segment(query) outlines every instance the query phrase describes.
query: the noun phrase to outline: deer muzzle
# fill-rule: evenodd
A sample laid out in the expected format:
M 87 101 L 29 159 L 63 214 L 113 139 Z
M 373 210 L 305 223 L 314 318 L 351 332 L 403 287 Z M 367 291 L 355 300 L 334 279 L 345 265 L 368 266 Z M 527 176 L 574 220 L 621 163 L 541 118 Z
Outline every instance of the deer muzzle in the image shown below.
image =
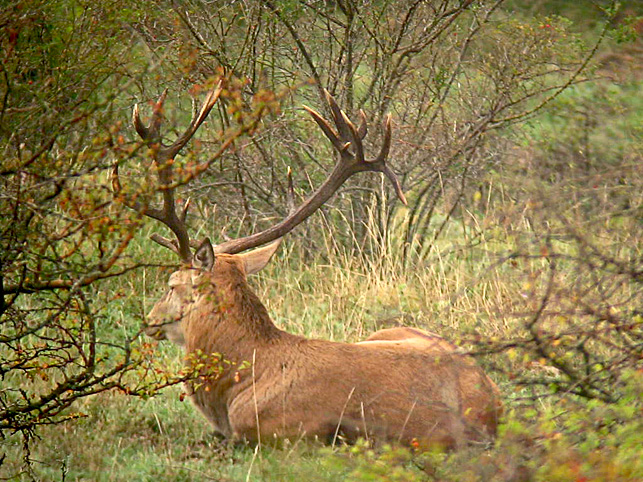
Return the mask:
M 155 325 L 147 325 L 143 328 L 143 332 L 148 336 L 157 340 L 163 340 L 167 339 L 165 331 L 161 326 Z

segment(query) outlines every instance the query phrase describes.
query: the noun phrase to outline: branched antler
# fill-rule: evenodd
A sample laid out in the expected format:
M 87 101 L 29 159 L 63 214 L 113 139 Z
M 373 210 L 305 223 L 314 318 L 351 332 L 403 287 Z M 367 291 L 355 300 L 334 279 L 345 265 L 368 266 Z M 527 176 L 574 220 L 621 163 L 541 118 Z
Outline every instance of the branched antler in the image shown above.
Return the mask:
M 160 131 L 163 119 L 163 107 L 167 94 L 167 90 L 163 92 L 154 106 L 151 118 L 147 126 L 141 121 L 138 104 L 133 108 L 132 122 L 137 132 L 145 144 L 150 148 L 152 159 L 155 165 L 159 181 L 158 190 L 162 192 L 163 203 L 160 208 L 145 206 L 135 200 L 127 202 L 129 207 L 161 222 L 170 228 L 177 238 L 173 241 L 155 233 L 150 237 L 156 242 L 175 251 L 184 263 L 191 263 L 192 255 L 190 248 L 191 242 L 187 231 L 186 218 L 189 206 L 189 200 L 180 207 L 176 204 L 174 194 L 175 184 L 173 168 L 174 158 L 192 137 L 206 118 L 217 101 L 222 91 L 222 83 L 220 82 L 207 95 L 200 110 L 194 115 L 188 128 L 170 146 L 162 143 Z M 113 169 L 112 182 L 113 191 L 118 194 L 122 191 L 118 173 L 118 165 Z
M 403 203 L 407 204 L 398 179 L 386 163 L 391 143 L 391 120 L 390 115 L 386 117 L 384 128 L 384 139 L 378 156 L 371 160 L 366 160 L 362 141 L 367 133 L 366 116 L 361 110 L 359 127 L 355 126 L 338 106 L 335 100 L 328 92 L 324 90 L 326 97 L 331 109 L 332 116 L 336 131 L 327 120 L 314 110 L 304 105 L 304 109 L 310 114 L 340 155 L 339 159 L 330 175 L 318 189 L 296 209 L 279 223 L 261 232 L 242 238 L 226 241 L 214 248 L 216 253 L 237 253 L 272 241 L 284 235 L 306 219 L 324 204 L 339 188 L 347 179 L 358 172 L 373 171 L 384 173 L 392 183 L 398 197 Z
M 366 160 L 362 141 L 367 134 L 366 115 L 360 110 L 360 120 L 358 128 L 351 122 L 328 92 L 324 91 L 330 107 L 334 126 L 313 109 L 304 106 L 338 152 L 339 158 L 332 172 L 317 190 L 298 207 L 294 207 L 291 178 L 289 173 L 289 215 L 279 223 L 261 232 L 242 238 L 225 241 L 214 248 L 216 253 L 236 253 L 277 240 L 293 229 L 320 208 L 339 188 L 349 177 L 359 172 L 372 171 L 384 173 L 392 183 L 399 199 L 406 205 L 406 200 L 397 177 L 386 163 L 391 143 L 391 117 L 387 116 L 384 126 L 384 139 L 378 155 L 374 159 Z M 163 106 L 167 92 L 163 93 L 154 106 L 148 126 L 141 122 L 138 105 L 133 109 L 133 124 L 138 134 L 149 148 L 159 179 L 159 189 L 163 196 L 163 205 L 159 208 L 145 206 L 135 200 L 128 201 L 128 205 L 139 212 L 160 221 L 171 229 L 176 236 L 176 240 L 170 240 L 155 233 L 151 236 L 154 241 L 177 252 L 184 263 L 192 262 L 191 246 L 199 243 L 191 243 L 185 222 L 189 205 L 189 199 L 181 208 L 175 203 L 174 192 L 176 185 L 173 170 L 174 158 L 194 134 L 205 119 L 218 99 L 222 89 L 220 82 L 207 96 L 199 112 L 195 115 L 186 131 L 171 145 L 163 145 L 160 130 L 163 118 Z M 112 182 L 113 190 L 117 194 L 122 191 L 116 166 L 113 171 Z

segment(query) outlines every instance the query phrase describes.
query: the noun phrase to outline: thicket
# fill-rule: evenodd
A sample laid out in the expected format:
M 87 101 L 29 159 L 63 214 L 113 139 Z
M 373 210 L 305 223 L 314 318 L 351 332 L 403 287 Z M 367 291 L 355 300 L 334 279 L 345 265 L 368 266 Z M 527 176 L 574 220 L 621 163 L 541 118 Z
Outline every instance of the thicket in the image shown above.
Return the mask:
M 181 198 L 192 200 L 191 230 L 221 240 L 271 225 L 288 212 L 286 172 L 292 168 L 296 197 L 302 199 L 319 184 L 333 164 L 332 150 L 300 108 L 301 104 L 324 110 L 322 87 L 331 92 L 350 117 L 364 109 L 376 144 L 385 114 L 394 116 L 394 142 L 390 159 L 409 200 L 409 208 L 397 206 L 386 182 L 364 176 L 350 181 L 317 216 L 291 235 L 290 264 L 341 263 L 348 270 L 373 272 L 375 278 L 418 280 L 411 275 L 458 257 L 480 267 L 444 298 L 392 307 L 383 306 L 376 318 L 402 317 L 420 327 L 445 330 L 498 376 L 508 399 L 508 418 L 491 463 L 485 454 L 451 456 L 354 447 L 325 454 L 325 470 L 360 480 L 399 472 L 400 481 L 419 477 L 437 480 L 574 480 L 574 476 L 625 481 L 641 470 L 635 459 L 640 413 L 643 299 L 640 78 L 629 76 L 618 84 L 604 77 L 619 71 L 618 59 L 600 56 L 628 40 L 636 63 L 636 10 L 619 9 L 613 2 L 574 5 L 575 22 L 509 1 L 247 1 L 92 2 L 15 0 L 0 10 L 2 61 L 0 80 L 0 219 L 0 446 L 22 445 L 22 462 L 0 455 L 0 474 L 38 478 L 31 451 L 45 427 L 85 416 L 76 406 L 86 397 L 110 390 L 147 398 L 191 375 L 166 370 L 155 347 L 139 335 L 147 299 L 146 272 L 162 278 L 177 261 L 150 247 L 146 235 L 155 228 L 112 193 L 112 168 L 118 164 L 128 194 L 151 206 L 159 200 L 146 146 L 136 140 L 129 118 L 136 102 L 144 114 L 165 88 L 169 89 L 164 121 L 172 140 L 190 122 L 190 97 L 197 102 L 216 81 L 224 81 L 224 93 L 198 137 L 175 163 L 181 168 L 207 162 L 207 171 L 179 189 Z M 490 300 L 478 313 L 470 307 L 457 334 L 444 322 L 463 298 L 481 293 Z

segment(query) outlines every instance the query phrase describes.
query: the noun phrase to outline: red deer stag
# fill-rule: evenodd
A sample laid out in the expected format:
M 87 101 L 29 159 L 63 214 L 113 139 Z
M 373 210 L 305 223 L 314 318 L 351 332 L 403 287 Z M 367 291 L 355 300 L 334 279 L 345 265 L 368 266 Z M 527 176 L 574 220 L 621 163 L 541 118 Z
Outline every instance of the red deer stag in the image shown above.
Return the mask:
M 132 120 L 139 135 L 150 145 L 164 199 L 162 209 L 147 208 L 142 211 L 168 226 L 177 237 L 174 241 L 155 235 L 154 240 L 178 253 L 184 266 L 169 277 L 169 290 L 149 313 L 146 333 L 159 340 L 167 339 L 185 348 L 187 363 L 195 363 L 195 355 L 226 361 L 219 370 L 203 370 L 203 376 L 187 385 L 193 402 L 223 437 L 252 443 L 310 437 L 334 443 L 338 436 L 351 442 L 358 437 L 451 448 L 473 441 L 486 441 L 495 435 L 501 407 L 497 387 L 469 356 L 458 353 L 455 346 L 438 336 L 411 327 L 380 330 L 363 342 L 346 343 L 304 338 L 279 329 L 248 284 L 247 277 L 263 268 L 277 249 L 281 238 L 325 203 L 348 177 L 362 171 L 382 171 L 391 181 L 400 200 L 406 202 L 396 176 L 386 164 L 391 140 L 391 120 L 386 118 L 382 148 L 375 159 L 366 160 L 362 141 L 366 134 L 365 114 L 356 128 L 328 94 L 327 99 L 335 128 L 313 109 L 305 108 L 338 152 L 338 163 L 323 184 L 283 221 L 262 232 L 214 246 L 205 238 L 193 255 L 185 221 L 186 209 L 174 205 L 171 161 L 199 127 L 216 101 L 221 88 L 211 92 L 187 131 L 168 147 L 160 143 L 161 109 L 164 95 L 155 106 L 149 126 L 144 126 L 135 107 Z M 115 171 L 114 190 L 121 188 Z

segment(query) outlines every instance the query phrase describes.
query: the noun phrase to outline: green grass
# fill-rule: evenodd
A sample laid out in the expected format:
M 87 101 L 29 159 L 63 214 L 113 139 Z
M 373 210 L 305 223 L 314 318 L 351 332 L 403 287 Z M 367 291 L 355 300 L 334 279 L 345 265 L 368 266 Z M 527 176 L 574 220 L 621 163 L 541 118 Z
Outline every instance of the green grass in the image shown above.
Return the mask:
M 508 414 L 495 449 L 470 449 L 457 454 L 416 454 L 404 449 L 386 448 L 375 451 L 366 446 L 324 448 L 300 442 L 283 449 L 231 447 L 216 440 L 204 418 L 186 401 L 181 401 L 181 387 L 171 387 L 146 400 L 109 392 L 80 401 L 73 409 L 84 416 L 57 426 L 45 427 L 32 445 L 33 469 L 41 480 L 87 481 L 268 480 L 513 480 L 511 474 L 525 472 L 536 480 L 636 480 L 643 470 L 635 454 L 640 441 L 640 424 L 634 396 L 641 393 L 641 377 L 632 376 L 631 395 L 615 408 L 598 403 L 560 406 L 556 399 L 544 399 L 535 406 L 515 401 L 527 393 L 512 386 L 505 371 L 489 370 L 504 392 Z M 286 248 L 269 267 L 252 281 L 279 327 L 311 337 L 355 341 L 377 329 L 397 322 L 402 314 L 405 323 L 440 333 L 453 340 L 475 331 L 491 338 L 517 329 L 498 313 L 511 306 L 511 301 L 521 296 L 522 285 L 518 270 L 502 265 L 492 267 L 498 252 L 504 252 L 511 244 L 508 237 L 503 244 L 495 237 L 479 252 L 466 256 L 436 254 L 413 270 L 402 270 L 393 251 L 377 261 L 380 271 L 339 255 L 329 263 L 296 263 L 296 255 Z M 149 308 L 165 281 L 166 274 L 155 269 L 122 282 L 121 290 L 145 287 L 144 301 L 124 297 L 109 309 L 108 317 L 117 323 L 109 330 L 132 332 L 130 317 Z M 10 436 L 1 443 L 7 457 L 0 473 L 10 474 L 20 465 L 21 441 L 18 436 Z M 182 359 L 180 351 L 167 343 L 160 343 L 154 355 L 162 365 L 178 368 Z M 454 222 L 437 248 L 446 248 L 461 235 L 462 223 Z M 495 357 L 485 357 L 480 363 L 491 368 Z M 27 473 L 17 480 L 30 480 Z M 536 270 L 539 259 L 530 267 Z
M 401 260 L 401 247 L 393 241 L 381 248 L 379 257 L 359 258 L 329 250 L 325 260 L 303 261 L 297 243 L 288 238 L 273 262 L 251 281 L 278 326 L 290 332 L 329 340 L 356 341 L 381 328 L 401 323 L 433 331 L 474 350 L 486 346 L 474 343 L 527 336 L 524 320 L 535 313 L 544 290 L 549 260 L 544 239 L 552 235 L 551 246 L 560 256 L 556 272 L 554 308 L 586 306 L 603 309 L 611 316 L 631 317 L 632 334 L 640 333 L 642 318 L 632 313 L 643 305 L 640 284 L 617 273 L 610 258 L 639 270 L 643 251 L 641 220 L 640 119 L 640 81 L 622 86 L 575 88 L 560 98 L 549 116 L 544 116 L 525 133 L 517 162 L 491 176 L 494 187 L 487 207 L 453 219 L 425 258 L 409 267 Z M 366 444 L 332 448 L 297 442 L 282 449 L 233 447 L 219 441 L 190 402 L 181 400 L 182 387 L 173 386 L 148 399 L 134 398 L 115 391 L 79 400 L 71 409 L 78 417 L 58 425 L 43 427 L 31 441 L 31 472 L 22 470 L 23 442 L 19 434 L 4 433 L 0 441 L 0 478 L 15 476 L 15 480 L 116 481 L 184 481 L 199 480 L 242 481 L 430 480 L 461 481 L 642 481 L 641 449 L 643 445 L 643 374 L 640 363 L 625 371 L 611 387 L 621 398 L 615 403 L 587 401 L 545 389 L 538 391 L 542 398 L 530 398 L 537 390 L 514 383 L 517 375 L 551 376 L 551 364 L 520 348 L 479 357 L 479 362 L 502 389 L 507 412 L 495 447 L 471 448 L 452 454 L 422 454 L 396 447 L 370 448 Z M 135 335 L 146 313 L 164 290 L 169 270 L 148 268 L 95 286 L 92 295 L 101 308 L 100 335 L 105 342 Z M 141 232 L 128 254 L 135 258 L 163 262 L 169 254 L 146 239 L 149 232 Z M 582 264 L 588 258 L 568 234 L 570 226 L 607 256 L 593 270 Z M 159 343 L 152 356 L 159 365 L 179 370 L 183 353 L 168 343 Z M 554 311 L 540 326 L 556 334 L 568 321 Z M 570 316 L 575 328 L 587 329 L 596 320 L 579 311 Z M 593 154 L 587 166 L 573 162 L 580 145 L 589 145 Z M 587 344 L 609 360 L 613 354 L 611 346 Z M 467 238 L 479 233 L 481 244 L 461 249 Z M 589 113 L 603 129 L 583 122 L 587 115 L 575 116 L 576 111 Z M 324 239 L 329 240 L 333 230 L 316 229 Z M 522 253 L 517 257 L 503 260 L 509 253 Z M 571 121 L 565 124 L 566 111 L 570 111 Z

